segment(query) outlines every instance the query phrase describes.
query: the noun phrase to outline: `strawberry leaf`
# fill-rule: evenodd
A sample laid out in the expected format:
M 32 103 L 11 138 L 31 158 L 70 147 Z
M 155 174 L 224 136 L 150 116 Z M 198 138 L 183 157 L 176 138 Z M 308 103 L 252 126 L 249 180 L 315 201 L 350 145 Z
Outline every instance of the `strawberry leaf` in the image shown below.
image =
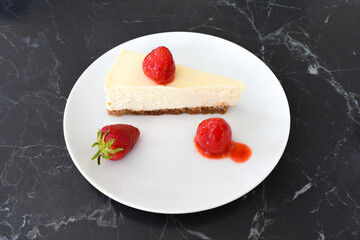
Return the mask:
M 104 153 L 104 149 L 102 144 L 100 142 L 99 146 L 99 150 L 103 153 Z
M 91 160 L 94 160 L 95 158 L 100 157 L 100 152 L 101 154 L 100 149 L 93 157 Z
M 97 137 L 98 143 L 101 137 L 101 130 L 99 128 L 99 131 L 97 133 Z
M 91 147 L 91 148 L 99 144 L 97 143 L 99 142 L 95 142 Z
M 105 139 L 106 135 L 111 131 L 109 129 L 102 137 L 101 141 L 103 142 L 101 143 L 105 143 Z
M 123 150 L 125 149 L 122 148 L 118 148 L 116 149 L 107 151 L 110 152 L 108 153 L 114 154 Z
M 112 139 L 108 141 L 105 146 L 108 148 L 112 147 L 111 146 L 115 141 L 115 139 Z

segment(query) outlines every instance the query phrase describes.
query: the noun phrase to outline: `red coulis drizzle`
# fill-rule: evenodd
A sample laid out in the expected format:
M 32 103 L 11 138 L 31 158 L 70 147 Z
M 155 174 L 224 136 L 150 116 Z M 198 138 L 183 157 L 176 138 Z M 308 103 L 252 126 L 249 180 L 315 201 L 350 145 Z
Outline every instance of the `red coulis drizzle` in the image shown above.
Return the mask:
M 243 163 L 247 161 L 251 156 L 252 152 L 250 148 L 245 144 L 232 141 L 231 142 L 231 146 L 225 152 L 221 153 L 212 153 L 207 151 L 198 144 L 195 136 L 194 140 L 197 151 L 203 156 L 210 159 L 217 159 L 230 158 L 235 162 L 239 163 Z

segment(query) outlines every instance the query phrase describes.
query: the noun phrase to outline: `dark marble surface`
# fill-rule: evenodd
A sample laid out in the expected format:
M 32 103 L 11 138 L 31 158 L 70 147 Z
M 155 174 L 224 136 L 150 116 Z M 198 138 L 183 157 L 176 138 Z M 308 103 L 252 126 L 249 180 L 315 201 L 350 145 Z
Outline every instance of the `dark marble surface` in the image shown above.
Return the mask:
M 143 1 L 87 0 L 76 1 L 32 0 L 0 0 L 0 239 L 214 239 L 360 239 L 360 81 L 360 0 L 320 0 L 292 1 L 288 0 L 246 1 L 220 0 L 216 1 L 182 0 Z M 284 154 L 276 168 L 265 181 L 244 197 L 222 207 L 200 213 L 181 215 L 166 215 L 149 213 L 133 209 L 113 201 L 92 187 L 78 171 L 70 158 L 65 145 L 62 126 L 65 103 L 72 87 L 85 68 L 104 52 L 121 43 L 139 36 L 166 31 L 190 31 L 206 33 L 230 40 L 253 52 L 271 68 L 283 86 L 289 101 L 292 121 L 290 138 Z

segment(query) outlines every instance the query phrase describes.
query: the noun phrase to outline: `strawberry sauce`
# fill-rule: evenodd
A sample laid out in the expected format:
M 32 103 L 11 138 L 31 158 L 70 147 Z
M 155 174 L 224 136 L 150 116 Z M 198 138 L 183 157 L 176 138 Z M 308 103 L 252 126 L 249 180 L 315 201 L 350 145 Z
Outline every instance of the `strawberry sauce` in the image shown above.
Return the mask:
M 246 145 L 242 143 L 231 141 L 231 145 L 225 152 L 221 153 L 217 153 L 215 154 L 207 151 L 198 144 L 195 136 L 194 141 L 195 145 L 198 152 L 203 156 L 210 159 L 216 159 L 231 158 L 234 162 L 239 163 L 243 163 L 247 161 L 251 156 L 252 152 L 250 148 Z

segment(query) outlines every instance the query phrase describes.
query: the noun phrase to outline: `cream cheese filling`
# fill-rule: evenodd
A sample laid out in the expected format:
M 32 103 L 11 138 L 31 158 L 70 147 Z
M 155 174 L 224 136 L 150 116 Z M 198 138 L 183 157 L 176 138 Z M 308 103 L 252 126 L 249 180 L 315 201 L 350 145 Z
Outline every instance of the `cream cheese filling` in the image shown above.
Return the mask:
M 107 100 L 107 109 L 112 110 L 131 109 L 137 111 L 147 111 L 163 109 L 191 108 L 195 107 L 212 106 L 221 106 L 219 105 L 233 106 L 241 97 L 243 90 L 241 86 L 236 88 L 227 86 L 223 87 L 219 87 L 185 88 L 187 89 L 161 86 L 155 86 L 153 87 L 129 87 L 108 89 L 106 98 Z

